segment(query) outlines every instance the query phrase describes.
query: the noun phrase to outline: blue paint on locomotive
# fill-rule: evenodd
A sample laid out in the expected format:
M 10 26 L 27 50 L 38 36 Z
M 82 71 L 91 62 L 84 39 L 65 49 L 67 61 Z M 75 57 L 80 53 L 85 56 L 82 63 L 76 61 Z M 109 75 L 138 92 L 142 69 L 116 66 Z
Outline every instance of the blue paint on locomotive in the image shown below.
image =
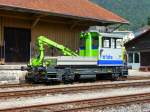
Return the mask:
M 122 65 L 123 63 L 123 61 L 121 60 L 98 60 L 98 65 Z

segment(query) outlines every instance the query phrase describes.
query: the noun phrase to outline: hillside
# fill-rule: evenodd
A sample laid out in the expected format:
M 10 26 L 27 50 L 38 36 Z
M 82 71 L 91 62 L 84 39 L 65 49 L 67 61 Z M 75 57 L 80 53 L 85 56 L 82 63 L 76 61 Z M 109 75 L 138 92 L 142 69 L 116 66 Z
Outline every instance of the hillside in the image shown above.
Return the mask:
M 130 20 L 130 26 L 128 27 L 124 27 L 127 28 L 130 30 L 135 30 L 147 24 L 147 18 L 150 17 L 150 0 L 90 0 L 93 2 L 109 10 L 110 10 L 115 13 L 128 20 L 129 22 Z

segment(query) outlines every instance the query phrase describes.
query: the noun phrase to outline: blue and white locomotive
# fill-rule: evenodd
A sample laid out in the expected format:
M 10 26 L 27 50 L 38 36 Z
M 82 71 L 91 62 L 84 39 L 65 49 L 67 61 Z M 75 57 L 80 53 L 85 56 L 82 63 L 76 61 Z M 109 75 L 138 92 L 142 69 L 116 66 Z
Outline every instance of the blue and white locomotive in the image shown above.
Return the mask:
M 56 81 L 71 82 L 85 78 L 83 79 L 93 78 L 95 79 L 99 77 L 109 77 L 113 80 L 117 80 L 121 78 L 126 78 L 128 74 L 128 69 L 126 61 L 126 57 L 125 50 L 123 46 L 123 38 L 121 35 L 109 33 L 101 33 L 94 31 L 90 31 L 82 33 L 81 34 L 80 39 L 80 43 L 79 54 L 77 54 L 69 49 L 45 37 L 39 38 L 38 42 L 38 47 L 42 45 L 42 49 L 39 48 L 40 55 L 30 64 L 29 65 L 27 71 L 28 69 L 28 75 L 27 73 L 26 79 L 31 79 L 34 81 L 43 81 L 47 82 L 52 81 Z M 51 46 L 63 52 L 64 54 L 68 54 L 67 56 L 49 57 L 46 60 L 46 56 L 44 56 L 44 46 L 46 45 Z M 50 64 L 44 64 L 46 61 L 46 63 L 50 62 Z M 40 61 L 40 64 L 36 64 L 37 62 L 39 63 Z
M 123 45 L 123 36 L 118 34 L 108 33 L 100 33 L 95 31 L 91 31 L 89 32 L 83 33 L 81 37 L 81 41 L 83 41 L 80 48 L 80 56 L 94 57 L 97 58 L 97 62 L 96 66 L 92 65 L 94 66 L 89 70 L 87 71 L 97 71 L 96 75 L 97 77 L 102 76 L 110 77 L 109 76 L 114 80 L 117 80 L 121 78 L 126 78 L 128 74 L 127 59 L 125 49 Z M 93 68 L 94 70 L 91 69 Z

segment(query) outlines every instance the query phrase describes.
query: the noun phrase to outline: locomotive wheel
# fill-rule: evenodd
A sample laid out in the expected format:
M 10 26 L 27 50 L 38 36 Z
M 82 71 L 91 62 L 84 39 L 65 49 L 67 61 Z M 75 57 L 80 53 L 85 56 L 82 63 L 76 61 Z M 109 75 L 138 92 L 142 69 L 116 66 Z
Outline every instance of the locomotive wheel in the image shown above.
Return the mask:
M 75 83 L 76 82 L 80 80 L 80 75 L 78 74 L 76 74 L 74 78 Z
M 73 82 L 73 78 L 72 80 L 73 74 L 71 74 L 71 70 L 67 68 L 66 70 L 65 68 L 65 72 L 62 76 L 62 81 L 66 84 L 74 83 Z
M 121 75 L 120 80 L 123 81 L 127 80 L 127 76 L 122 76 Z
M 69 82 L 69 80 L 67 74 L 63 74 L 65 75 L 62 75 L 62 79 L 63 83 L 68 84 Z
M 112 74 L 111 76 L 111 80 L 114 81 L 119 81 L 120 79 L 120 75 L 118 74 Z
M 25 82 L 28 83 L 33 83 L 33 80 L 27 77 L 25 77 Z
M 113 81 L 119 81 L 120 79 L 120 77 L 118 75 L 117 77 L 113 77 L 112 80 Z
M 38 84 L 40 82 L 39 79 L 35 78 L 34 77 L 33 82 L 34 84 Z

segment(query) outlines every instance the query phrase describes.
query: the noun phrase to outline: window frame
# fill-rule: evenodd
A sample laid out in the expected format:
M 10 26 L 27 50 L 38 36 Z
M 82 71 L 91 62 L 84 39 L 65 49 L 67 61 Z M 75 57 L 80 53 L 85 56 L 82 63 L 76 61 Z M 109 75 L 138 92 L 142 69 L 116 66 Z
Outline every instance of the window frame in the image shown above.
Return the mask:
M 85 40 L 86 42 L 85 38 L 80 38 L 80 48 L 84 48 L 85 50 L 85 42 L 86 44 Z
M 105 48 L 111 48 L 111 38 L 107 37 L 103 37 L 102 40 L 102 47 Z M 108 44 L 109 42 L 109 47 L 105 47 L 104 44 L 105 39 L 106 40 L 109 40 Z
M 100 37 L 96 36 L 92 38 L 92 50 L 93 48 L 94 46 L 97 50 L 99 47 L 99 38 Z M 96 42 L 96 43 L 95 44 L 95 42 Z
M 112 38 L 113 41 L 114 39 L 113 43 L 114 41 L 114 45 L 111 46 L 115 49 L 121 49 L 122 48 L 121 44 L 120 47 L 117 47 L 117 39 L 120 39 L 122 42 L 122 39 L 120 38 Z
M 140 62 L 140 54 L 136 52 L 134 54 L 134 63 L 141 63 Z M 136 62 L 136 53 L 138 56 L 138 61 Z
M 134 54 L 135 53 L 132 52 L 128 53 L 128 63 L 134 63 Z M 132 60 L 130 62 L 130 54 L 132 54 L 131 57 Z

